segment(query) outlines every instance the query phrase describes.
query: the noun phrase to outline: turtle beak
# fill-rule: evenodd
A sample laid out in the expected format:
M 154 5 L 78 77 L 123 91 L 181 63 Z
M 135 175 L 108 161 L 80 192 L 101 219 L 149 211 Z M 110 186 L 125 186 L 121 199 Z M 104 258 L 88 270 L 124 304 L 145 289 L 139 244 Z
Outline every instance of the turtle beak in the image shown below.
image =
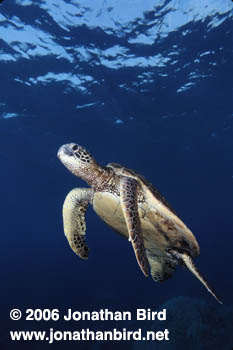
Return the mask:
M 61 150 L 62 152 L 62 147 L 60 147 L 57 153 L 57 156 L 60 160 Z
M 73 152 L 71 146 L 73 144 L 66 144 L 62 146 L 61 146 L 58 151 L 57 156 L 61 161 L 61 157 L 62 155 L 73 156 Z

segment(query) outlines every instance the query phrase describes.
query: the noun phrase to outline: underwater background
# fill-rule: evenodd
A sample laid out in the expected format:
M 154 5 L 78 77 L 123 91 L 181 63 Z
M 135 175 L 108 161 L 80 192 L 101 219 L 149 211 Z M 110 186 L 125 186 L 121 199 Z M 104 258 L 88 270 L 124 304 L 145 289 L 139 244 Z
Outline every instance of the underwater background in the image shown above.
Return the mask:
M 1 184 L 1 332 L 0 341 L 1 349 L 149 349 L 230 350 L 233 345 L 233 305 L 233 260 L 232 256 L 233 234 L 232 216 L 233 200 L 233 114 L 232 110 L 233 52 L 233 31 L 232 0 L 182 0 L 80 0 L 5 0 L 0 5 L 0 136 Z M 133 169 L 144 176 L 156 186 L 195 235 L 200 245 L 201 254 L 194 262 L 224 303 L 220 306 L 194 276 L 179 266 L 172 278 L 162 283 L 156 283 L 150 278 L 145 278 L 138 267 L 130 244 L 105 225 L 90 208 L 87 215 L 87 240 L 91 252 L 87 261 L 80 260 L 71 250 L 64 236 L 61 215 L 64 198 L 72 188 L 88 186 L 67 171 L 57 158 L 57 150 L 63 143 L 75 142 L 87 148 L 101 165 L 116 162 Z M 93 330 L 126 329 L 162 330 L 168 327 L 171 341 L 107 342 L 12 342 L 9 336 L 9 330 L 49 329 L 77 330 L 88 327 Z M 10 321 L 9 313 L 15 307 L 24 312 L 29 308 L 57 308 L 62 312 L 70 308 L 74 310 L 130 310 L 134 313 L 137 308 L 167 309 L 167 321 L 85 322 L 58 323 L 42 321 Z

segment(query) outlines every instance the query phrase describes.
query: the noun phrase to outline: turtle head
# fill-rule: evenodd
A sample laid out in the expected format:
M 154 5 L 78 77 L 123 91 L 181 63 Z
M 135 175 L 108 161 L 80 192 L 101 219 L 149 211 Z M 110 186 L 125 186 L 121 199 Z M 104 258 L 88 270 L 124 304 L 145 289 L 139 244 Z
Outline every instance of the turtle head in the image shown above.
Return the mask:
M 63 145 L 59 149 L 57 155 L 60 160 L 65 166 L 69 170 L 75 175 L 81 178 L 85 181 L 89 183 L 89 179 L 97 171 L 99 167 L 89 152 L 83 147 L 75 143 L 71 143 Z

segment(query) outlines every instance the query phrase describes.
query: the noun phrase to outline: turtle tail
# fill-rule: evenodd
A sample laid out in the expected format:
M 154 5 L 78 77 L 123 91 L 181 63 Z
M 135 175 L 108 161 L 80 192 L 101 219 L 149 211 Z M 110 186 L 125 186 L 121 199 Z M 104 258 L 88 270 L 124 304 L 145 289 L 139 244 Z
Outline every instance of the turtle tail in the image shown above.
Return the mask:
M 222 302 L 216 295 L 213 290 L 207 283 L 201 275 L 200 273 L 194 264 L 190 256 L 185 253 L 179 253 L 179 256 L 182 260 L 185 265 L 200 281 L 212 295 L 221 305 L 222 303 Z

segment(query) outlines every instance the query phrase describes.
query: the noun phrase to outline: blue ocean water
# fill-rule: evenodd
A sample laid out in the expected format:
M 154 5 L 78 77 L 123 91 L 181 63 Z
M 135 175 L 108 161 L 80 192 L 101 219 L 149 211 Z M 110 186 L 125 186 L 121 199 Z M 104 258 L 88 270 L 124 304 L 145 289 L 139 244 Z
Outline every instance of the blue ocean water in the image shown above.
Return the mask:
M 0 66 L 1 86 L 0 103 L 1 215 L 2 248 L 1 261 L 2 270 L 1 303 L 1 349 L 61 349 L 162 349 L 227 350 L 233 347 L 231 326 L 233 321 L 232 292 L 233 261 L 232 256 L 233 233 L 232 220 L 233 194 L 233 134 L 232 89 L 233 65 L 232 1 L 147 0 L 95 0 L 58 0 L 5 0 L 0 5 L 0 37 L 1 41 Z M 130 244 L 110 229 L 89 209 L 87 215 L 87 239 L 90 250 L 89 261 L 81 261 L 70 249 L 63 233 L 61 210 L 64 199 L 70 189 L 87 185 L 69 173 L 56 157 L 57 150 L 63 143 L 76 142 L 89 150 L 100 164 L 116 162 L 136 170 L 156 186 L 195 235 L 200 245 L 201 253 L 195 263 L 223 301 L 223 306 L 219 305 L 196 279 L 185 269 L 178 268 L 171 279 L 159 284 L 145 278 L 138 267 Z M 170 342 L 58 342 L 51 344 L 44 342 L 11 342 L 8 330 L 48 329 L 48 328 L 72 330 L 86 328 L 101 330 L 116 328 L 137 329 L 141 326 L 144 330 L 169 328 Z M 19 321 L 9 320 L 10 309 L 58 308 L 62 312 L 68 309 L 89 311 L 102 309 L 134 311 L 139 308 L 161 309 L 167 307 L 168 319 L 166 324 L 147 321 L 103 322 L 79 322 L 65 323 Z

